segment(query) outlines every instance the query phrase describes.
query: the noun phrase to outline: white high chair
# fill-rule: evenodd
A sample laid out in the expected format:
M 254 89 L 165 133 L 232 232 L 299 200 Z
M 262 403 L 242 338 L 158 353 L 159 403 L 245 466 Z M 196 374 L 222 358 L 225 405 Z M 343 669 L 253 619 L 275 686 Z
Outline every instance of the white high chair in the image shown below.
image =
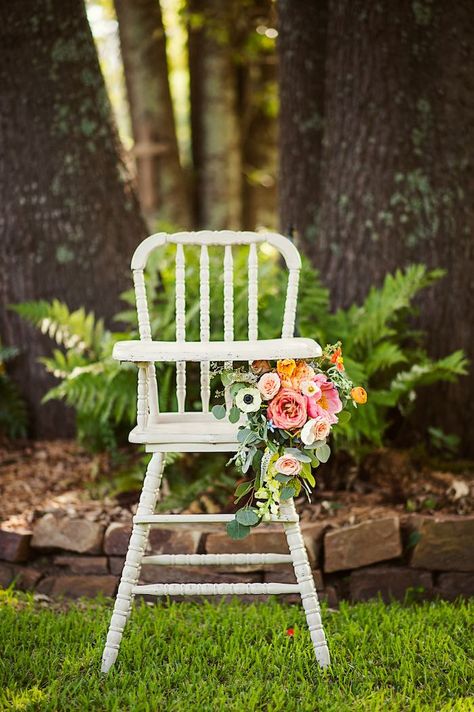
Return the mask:
M 317 661 L 323 669 L 330 661 L 316 590 L 293 499 L 282 503 L 280 517 L 273 516 L 271 521 L 282 522 L 290 549 L 288 555 L 274 553 L 145 555 L 150 526 L 154 524 L 203 523 L 226 523 L 235 516 L 226 514 L 154 514 L 164 466 L 164 452 L 236 451 L 238 447 L 237 435 L 239 424 L 215 419 L 209 409 L 210 393 L 210 362 L 225 362 L 288 358 L 312 358 L 321 355 L 321 347 L 311 339 L 293 337 L 301 261 L 298 251 L 289 239 L 273 233 L 199 231 L 173 234 L 159 233 L 146 238 L 135 251 L 131 264 L 135 288 L 140 340 L 117 342 L 112 355 L 117 360 L 136 363 L 138 367 L 137 425 L 130 433 L 130 442 L 143 444 L 152 455 L 146 473 L 108 633 L 102 661 L 102 672 L 108 672 L 117 657 L 125 624 L 130 614 L 134 595 L 181 596 L 300 593 Z M 142 564 L 166 565 L 246 565 L 293 563 L 296 580 L 294 584 L 270 583 L 180 583 L 142 585 L 138 583 Z M 176 342 L 152 341 L 143 269 L 151 252 L 170 243 L 176 245 Z M 272 340 L 258 340 L 258 246 L 266 242 L 281 253 L 289 272 L 281 338 Z M 189 245 L 200 245 L 200 342 L 185 342 L 185 248 Z M 234 341 L 233 296 L 233 246 L 248 245 L 248 341 Z M 210 341 L 210 289 L 209 246 L 223 247 L 224 342 Z M 158 389 L 154 362 L 176 362 L 177 412 L 159 413 Z M 186 365 L 188 361 L 200 362 L 201 412 L 186 412 Z

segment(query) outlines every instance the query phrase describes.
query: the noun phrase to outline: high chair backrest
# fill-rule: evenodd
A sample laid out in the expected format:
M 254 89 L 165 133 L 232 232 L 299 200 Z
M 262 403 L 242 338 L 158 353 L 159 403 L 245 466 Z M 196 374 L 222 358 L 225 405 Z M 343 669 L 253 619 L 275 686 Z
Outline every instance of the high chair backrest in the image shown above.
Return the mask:
M 185 246 L 200 246 L 199 290 L 200 300 L 200 342 L 210 342 L 209 359 L 212 360 L 212 343 L 210 339 L 210 265 L 208 247 L 223 247 L 223 298 L 224 341 L 234 341 L 234 311 L 233 246 L 249 245 L 247 270 L 248 278 L 248 341 L 258 340 L 258 247 L 265 243 L 276 249 L 284 259 L 288 272 L 288 280 L 282 326 L 282 338 L 291 338 L 294 332 L 301 258 L 297 249 L 289 239 L 279 234 L 266 232 L 215 231 L 182 232 L 173 234 L 157 233 L 144 240 L 135 251 L 131 264 L 134 282 L 140 340 L 151 340 L 152 336 L 145 284 L 144 271 L 149 255 L 156 249 L 171 243 L 176 245 L 175 269 L 176 291 L 175 304 L 176 326 L 176 342 L 186 341 L 186 282 L 185 275 L 186 267 Z M 184 411 L 186 393 L 185 362 L 177 362 L 176 387 L 179 413 Z M 203 361 L 201 365 L 201 396 L 203 411 L 208 412 L 210 395 L 209 361 Z

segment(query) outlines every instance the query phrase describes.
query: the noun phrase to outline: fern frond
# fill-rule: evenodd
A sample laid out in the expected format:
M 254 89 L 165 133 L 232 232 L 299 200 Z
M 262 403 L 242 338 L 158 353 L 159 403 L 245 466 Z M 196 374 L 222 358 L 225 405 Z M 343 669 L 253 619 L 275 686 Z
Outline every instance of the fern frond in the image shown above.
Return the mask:
M 27 432 L 27 427 L 28 421 L 26 405 L 15 383 L 5 374 L 0 374 L 0 431 L 5 433 L 9 437 L 25 437 Z
M 441 359 L 435 361 L 427 359 L 422 363 L 415 363 L 409 370 L 398 373 L 391 383 L 391 389 L 402 394 L 407 394 L 414 391 L 419 387 L 429 385 L 438 382 L 452 382 L 456 381 L 458 377 L 467 374 L 468 361 L 465 356 L 463 350 L 458 350 Z

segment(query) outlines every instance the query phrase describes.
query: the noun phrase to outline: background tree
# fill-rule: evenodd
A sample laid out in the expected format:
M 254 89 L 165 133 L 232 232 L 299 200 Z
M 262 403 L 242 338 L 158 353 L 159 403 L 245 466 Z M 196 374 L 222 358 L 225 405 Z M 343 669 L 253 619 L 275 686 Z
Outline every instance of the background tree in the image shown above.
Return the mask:
M 83 3 L 76 0 L 50 0 L 46 8 L 31 0 L 1 5 L 2 42 L 0 48 L 0 80 L 2 91 L 0 142 L 2 158 L 0 173 L 2 212 L 0 248 L 0 330 L 4 344 L 18 346 L 21 350 L 15 373 L 30 407 L 36 433 L 53 436 L 65 432 L 64 410 L 56 404 L 40 408 L 40 400 L 50 381 L 37 360 L 51 347 L 34 330 L 8 310 L 8 305 L 27 300 L 61 298 L 72 308 L 94 309 L 109 322 L 120 306 L 119 296 L 127 279 L 130 256 L 146 229 L 120 155 L 120 148 Z
M 152 226 L 157 217 L 182 228 L 191 228 L 189 205 L 184 174 L 181 166 L 169 82 L 166 49 L 166 39 L 159 0 L 114 0 L 118 20 L 121 50 L 124 67 L 134 143 L 133 153 L 136 161 L 139 197 L 142 208 Z
M 281 215 L 282 228 L 293 222 L 303 245 L 331 289 L 335 306 L 347 305 L 363 297 L 371 284 L 379 284 L 386 272 L 413 261 L 446 268 L 449 275 L 420 301 L 420 323 L 428 330 L 432 355 L 437 356 L 454 348 L 464 348 L 471 360 L 474 355 L 474 324 L 467 316 L 474 308 L 473 270 L 474 190 L 472 155 L 474 143 L 474 17 L 470 2 L 400 2 L 395 13 L 392 3 L 336 0 L 327 6 L 322 0 L 310 3 L 279 0 L 280 22 L 282 160 Z M 424 403 L 430 423 L 462 435 L 466 452 L 474 453 L 474 402 L 466 396 L 474 390 L 474 374 L 449 388 Z M 306 79 L 298 81 L 296 67 L 300 67 Z M 290 128 L 296 129 L 288 139 Z

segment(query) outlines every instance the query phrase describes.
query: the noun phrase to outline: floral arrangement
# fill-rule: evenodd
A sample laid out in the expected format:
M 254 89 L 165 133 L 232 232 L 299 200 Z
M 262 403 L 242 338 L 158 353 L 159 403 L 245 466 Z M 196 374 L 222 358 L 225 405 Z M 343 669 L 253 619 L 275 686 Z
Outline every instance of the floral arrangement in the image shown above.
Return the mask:
M 227 408 L 223 405 L 215 405 L 212 410 L 215 417 L 221 419 L 227 416 L 232 423 L 241 422 L 238 433 L 239 449 L 229 462 L 234 461 L 245 477 L 252 477 L 238 484 L 235 493 L 237 503 L 245 498 L 245 505 L 238 510 L 234 519 L 226 527 L 231 538 L 242 539 L 260 522 L 279 515 L 280 503 L 298 495 L 302 490 L 309 496 L 315 484 L 314 469 L 329 459 L 330 451 L 327 441 L 333 427 L 339 422 L 348 422 L 350 414 L 345 408 L 350 404 L 356 407 L 367 402 L 367 393 L 362 387 L 354 385 L 345 371 L 341 346 L 339 342 L 325 348 L 320 358 L 307 360 L 282 359 L 276 362 L 253 361 L 250 367 L 231 370 L 225 369 L 219 371 L 227 397 Z

